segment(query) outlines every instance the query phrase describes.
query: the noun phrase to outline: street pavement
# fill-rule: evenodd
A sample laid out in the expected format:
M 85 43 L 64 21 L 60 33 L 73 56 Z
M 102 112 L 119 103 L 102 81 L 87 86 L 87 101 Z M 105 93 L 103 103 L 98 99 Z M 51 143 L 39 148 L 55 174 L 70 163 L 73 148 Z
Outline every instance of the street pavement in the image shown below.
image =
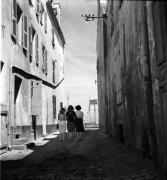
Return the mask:
M 4 180 L 73 180 L 159 180 L 163 179 L 160 173 L 149 160 L 144 160 L 136 153 L 131 151 L 111 138 L 97 129 L 90 128 L 86 130 L 82 138 L 78 138 L 75 134 L 71 141 L 66 135 L 64 142 L 60 142 L 58 132 L 53 133 L 53 134 L 46 137 L 37 141 L 35 146 L 30 148 L 27 150 L 16 150 L 10 151 L 4 154 L 0 155 L 1 161 L 1 179 Z

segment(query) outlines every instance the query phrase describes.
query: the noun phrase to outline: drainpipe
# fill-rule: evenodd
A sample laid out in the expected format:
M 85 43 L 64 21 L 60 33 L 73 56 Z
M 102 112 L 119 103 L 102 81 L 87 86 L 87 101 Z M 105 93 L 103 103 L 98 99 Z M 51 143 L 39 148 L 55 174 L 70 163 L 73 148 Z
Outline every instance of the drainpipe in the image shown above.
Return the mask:
M 11 67 L 9 67 L 9 84 L 8 99 L 8 109 L 7 124 L 7 149 L 10 150 L 11 150 L 11 100 L 12 96 L 11 91 Z
M 151 143 L 151 148 L 155 165 L 157 165 L 157 160 L 156 137 L 155 124 L 154 119 L 153 100 L 153 92 L 152 87 L 151 70 L 150 60 L 149 47 L 148 30 L 147 19 L 147 14 L 146 3 L 147 2 L 143 1 L 141 7 L 141 26 L 142 40 L 143 46 L 142 57 L 144 69 L 144 77 L 146 94 L 147 108 L 147 115 L 148 131 Z

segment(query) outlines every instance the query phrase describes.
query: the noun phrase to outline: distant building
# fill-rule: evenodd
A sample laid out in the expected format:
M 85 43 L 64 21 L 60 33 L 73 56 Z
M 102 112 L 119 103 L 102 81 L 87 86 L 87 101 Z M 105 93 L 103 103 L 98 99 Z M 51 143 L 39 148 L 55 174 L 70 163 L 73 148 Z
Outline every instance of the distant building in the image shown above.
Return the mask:
M 137 149 L 150 158 L 151 157 L 161 168 L 167 172 L 167 88 L 167 15 L 167 3 L 162 1 L 137 1 L 107 0 L 106 12 L 105 14 L 100 4 L 100 0 L 98 0 L 98 16 L 104 17 L 98 19 L 97 28 L 97 66 L 98 88 L 99 114 L 99 123 L 101 129 L 115 137 L 119 141 Z
M 23 143 L 30 140 L 43 136 L 56 130 L 56 124 L 58 111 L 63 104 L 64 99 L 63 95 L 64 65 L 64 50 L 65 40 L 59 24 L 60 20 L 60 5 L 54 3 L 54 1 L 36 0 L 7 0 L 1 4 L 1 42 L 2 46 L 1 53 L 0 89 L 1 87 L 0 93 L 1 115 L 2 120 L 1 135 L 2 139 L 0 143 L 1 149 Z

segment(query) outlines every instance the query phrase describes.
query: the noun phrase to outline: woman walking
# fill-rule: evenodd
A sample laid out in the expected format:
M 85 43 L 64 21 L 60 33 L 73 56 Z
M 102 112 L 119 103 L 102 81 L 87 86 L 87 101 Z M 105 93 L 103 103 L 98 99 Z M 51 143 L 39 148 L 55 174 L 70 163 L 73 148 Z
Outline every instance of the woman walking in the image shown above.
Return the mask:
M 74 111 L 74 107 L 71 105 L 69 105 L 68 110 L 66 113 L 67 123 L 67 129 L 69 133 L 69 139 L 71 140 L 73 134 L 75 130 L 75 125 L 76 115 Z
M 61 109 L 58 115 L 59 125 L 60 138 L 60 142 L 64 141 L 65 132 L 66 128 L 66 119 L 65 108 L 61 108 Z
M 81 137 L 83 132 L 84 132 L 83 119 L 84 114 L 81 110 L 81 106 L 79 105 L 78 105 L 74 108 L 76 108 L 76 112 L 75 112 L 77 119 L 75 123 L 77 135 L 80 137 Z

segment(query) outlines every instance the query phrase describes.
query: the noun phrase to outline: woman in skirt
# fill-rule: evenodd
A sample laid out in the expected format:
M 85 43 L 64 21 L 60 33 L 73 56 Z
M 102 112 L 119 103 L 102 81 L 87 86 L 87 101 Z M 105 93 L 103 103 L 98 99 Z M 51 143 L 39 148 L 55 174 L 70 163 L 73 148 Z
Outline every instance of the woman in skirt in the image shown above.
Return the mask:
M 67 123 L 67 129 L 69 133 L 69 139 L 71 140 L 73 134 L 75 130 L 75 125 L 76 115 L 74 111 L 74 109 L 72 105 L 69 105 L 68 110 L 66 113 Z
M 60 142 L 64 141 L 65 132 L 66 128 L 66 121 L 65 108 L 61 108 L 61 109 L 58 115 L 59 125 L 60 138 Z
M 81 110 L 81 106 L 79 105 L 78 105 L 74 108 L 76 108 L 76 112 L 75 112 L 77 119 L 75 122 L 76 130 L 78 136 L 81 137 L 83 132 L 84 132 L 83 118 L 84 114 Z

